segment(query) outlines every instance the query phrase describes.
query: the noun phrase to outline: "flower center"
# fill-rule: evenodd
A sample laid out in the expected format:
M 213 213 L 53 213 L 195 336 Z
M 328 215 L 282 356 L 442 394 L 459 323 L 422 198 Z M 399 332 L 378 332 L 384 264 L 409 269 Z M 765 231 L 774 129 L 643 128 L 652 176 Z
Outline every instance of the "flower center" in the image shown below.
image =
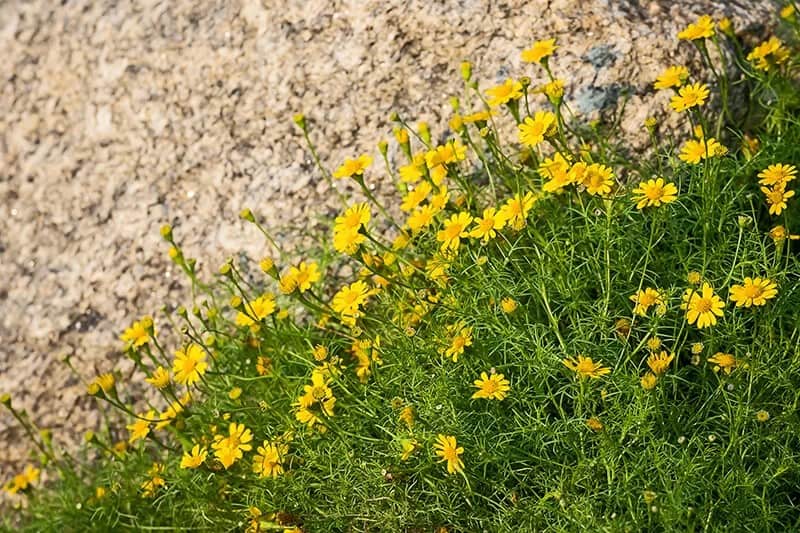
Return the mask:
M 705 313 L 710 311 L 712 307 L 712 302 L 710 298 L 701 298 L 703 297 L 697 299 L 695 306 L 696 310 L 700 313 Z

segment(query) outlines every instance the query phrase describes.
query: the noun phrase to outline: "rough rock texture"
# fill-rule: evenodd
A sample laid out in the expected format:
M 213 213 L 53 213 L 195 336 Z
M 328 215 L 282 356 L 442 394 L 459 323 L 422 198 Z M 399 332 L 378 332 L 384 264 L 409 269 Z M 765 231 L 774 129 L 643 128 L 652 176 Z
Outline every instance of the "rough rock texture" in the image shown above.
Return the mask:
M 458 63 L 471 58 L 484 88 L 511 76 L 529 75 L 541 82 L 539 71 L 521 64 L 518 52 L 536 38 L 557 37 L 561 47 L 552 63 L 557 74 L 569 80 L 567 95 L 573 107 L 585 113 L 613 105 L 625 89 L 632 94 L 622 126 L 635 139 L 645 117 L 662 109 L 666 95 L 654 95 L 649 83 L 663 68 L 690 55 L 691 46 L 674 41 L 675 32 L 700 13 L 730 14 L 741 28 L 764 19 L 770 4 L 764 0 L 639 0 L 447 0 L 352 0 L 48 1 L 9 1 L 0 4 L 0 261 L 0 392 L 8 392 L 60 441 L 68 443 L 100 421 L 92 400 L 84 395 L 84 385 L 59 361 L 67 353 L 85 377 L 110 368 L 120 359 L 118 334 L 133 318 L 188 299 L 186 285 L 171 266 L 157 232 L 160 224 L 171 222 L 189 254 L 212 266 L 240 251 L 256 258 L 268 251 L 259 233 L 236 218 L 241 207 L 250 206 L 288 239 L 298 236 L 318 214 L 329 214 L 335 206 L 289 117 L 299 110 L 309 115 L 323 160 L 331 167 L 347 156 L 373 150 L 377 139 L 388 137 L 390 111 L 431 122 L 436 133 L 442 133 L 448 116 L 447 98 L 459 89 Z M 28 446 L 5 410 L 0 423 L 0 480 L 19 465 Z M 376 166 L 368 177 L 380 188 L 382 172 Z

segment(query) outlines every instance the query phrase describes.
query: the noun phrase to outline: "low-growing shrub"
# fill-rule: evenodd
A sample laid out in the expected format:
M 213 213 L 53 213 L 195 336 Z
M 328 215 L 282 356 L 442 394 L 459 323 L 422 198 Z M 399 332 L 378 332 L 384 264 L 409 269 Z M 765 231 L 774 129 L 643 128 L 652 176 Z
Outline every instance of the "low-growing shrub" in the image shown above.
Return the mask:
M 365 201 L 344 201 L 322 253 L 297 263 L 287 262 L 279 248 L 260 264 L 264 276 L 248 277 L 234 261 L 225 262 L 212 284 L 203 282 L 169 226 L 162 230 L 171 257 L 191 279 L 196 301 L 166 317 L 184 338 L 172 351 L 159 340 L 160 319 L 144 317 L 122 333 L 127 352 L 154 395 L 136 403 L 120 374 L 99 375 L 88 384 L 89 393 L 127 415 L 126 434 L 115 424 L 87 436 L 87 448 L 77 457 L 55 449 L 6 395 L 2 400 L 26 428 L 54 481 L 34 489 L 39 470 L 32 465 L 5 487 L 29 496 L 13 527 L 39 531 L 187 529 L 267 531 L 784 531 L 800 529 L 800 392 L 800 298 L 795 181 L 800 139 L 795 13 L 788 7 L 782 11 L 784 36 L 749 48 L 737 38 L 729 21 L 702 17 L 678 36 L 696 47 L 716 91 L 682 66 L 671 67 L 656 80 L 654 89 L 672 91 L 671 106 L 686 126 L 676 139 L 648 119 L 651 147 L 633 158 L 602 123 L 580 123 L 563 100 L 563 82 L 551 75 L 555 40 L 538 41 L 521 54 L 547 81 L 536 88 L 524 77 L 481 92 L 467 62 L 462 67 L 465 94 L 454 100 L 447 141 L 437 146 L 427 125 L 411 126 L 394 114 L 396 141 L 405 163 L 394 169 L 383 142 L 378 149 L 399 192 L 398 206 L 374 197 L 367 183 L 378 166 L 368 154 L 347 161 L 326 179 L 355 180 Z M 244 209 L 241 215 L 271 237 L 254 212 Z M 311 127 L 300 114 L 294 120 L 311 144 Z M 501 124 L 513 121 L 519 136 L 510 143 Z M 347 265 L 354 267 L 350 279 L 328 274 Z M 732 93 L 747 103 L 734 108 Z

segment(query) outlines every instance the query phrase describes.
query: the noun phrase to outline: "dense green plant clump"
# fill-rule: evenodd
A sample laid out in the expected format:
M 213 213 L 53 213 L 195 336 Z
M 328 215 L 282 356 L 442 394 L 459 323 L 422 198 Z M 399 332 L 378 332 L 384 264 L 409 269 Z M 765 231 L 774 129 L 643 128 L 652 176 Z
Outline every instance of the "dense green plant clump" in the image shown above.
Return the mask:
M 354 180 L 365 201 L 344 203 L 320 254 L 291 264 L 250 209 L 240 213 L 275 245 L 275 257 L 263 259 L 258 276 L 229 260 L 212 283 L 203 283 L 169 227 L 162 229 L 171 256 L 190 278 L 196 300 L 163 320 L 182 332 L 183 343 L 169 350 L 159 335 L 162 319 L 143 317 L 121 335 L 151 394 L 149 402 L 134 397 L 118 373 L 99 375 L 88 384 L 89 393 L 123 413 L 127 422 L 87 435 L 87 448 L 77 457 L 58 451 L 7 396 L 2 401 L 26 428 L 53 483 L 37 488 L 38 467 L 31 465 L 5 487 L 28 498 L 7 526 L 32 530 L 205 529 L 219 531 L 784 531 L 800 529 L 800 284 L 795 164 L 800 156 L 797 29 L 794 6 L 782 9 L 782 34 L 755 46 L 739 41 L 729 21 L 702 17 L 679 34 L 686 46 L 695 46 L 713 82 L 710 87 L 682 66 L 669 67 L 655 82 L 655 89 L 673 92 L 670 105 L 686 126 L 681 133 L 658 135 L 654 119 L 644 124 L 653 143 L 646 155 L 631 159 L 600 124 L 580 125 L 563 100 L 563 81 L 553 77 L 549 64 L 558 55 L 555 40 L 538 41 L 521 55 L 546 81 L 537 88 L 525 77 L 480 92 L 467 62 L 462 67 L 465 94 L 454 100 L 447 141 L 437 145 L 425 123 L 413 128 L 394 114 L 401 166 L 391 165 L 385 141 L 377 147 L 400 193 L 397 206 L 383 205 L 366 184 L 377 165 L 368 154 L 346 161 L 326 179 Z M 303 115 L 294 118 L 310 145 L 312 133 Z M 510 142 L 500 124 L 513 121 L 518 137 Z M 332 275 L 353 266 L 353 279 Z

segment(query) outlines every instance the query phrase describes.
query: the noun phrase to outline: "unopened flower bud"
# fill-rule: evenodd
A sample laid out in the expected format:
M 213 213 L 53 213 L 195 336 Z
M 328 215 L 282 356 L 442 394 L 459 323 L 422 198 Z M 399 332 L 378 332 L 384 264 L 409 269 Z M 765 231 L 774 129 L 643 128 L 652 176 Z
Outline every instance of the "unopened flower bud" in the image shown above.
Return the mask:
M 466 82 L 470 81 L 472 74 L 472 64 L 468 61 L 463 61 L 460 66 L 460 68 L 462 79 Z
M 249 208 L 245 208 L 241 210 L 239 215 L 241 219 L 251 222 L 255 222 L 255 220 L 254 216 L 252 212 Z
M 173 241 L 172 227 L 168 224 L 164 224 L 160 229 L 160 233 L 163 239 L 169 242 Z
M 307 125 L 306 120 L 304 114 L 300 113 L 298 113 L 293 116 L 293 122 L 299 127 L 303 130 L 305 130 Z

